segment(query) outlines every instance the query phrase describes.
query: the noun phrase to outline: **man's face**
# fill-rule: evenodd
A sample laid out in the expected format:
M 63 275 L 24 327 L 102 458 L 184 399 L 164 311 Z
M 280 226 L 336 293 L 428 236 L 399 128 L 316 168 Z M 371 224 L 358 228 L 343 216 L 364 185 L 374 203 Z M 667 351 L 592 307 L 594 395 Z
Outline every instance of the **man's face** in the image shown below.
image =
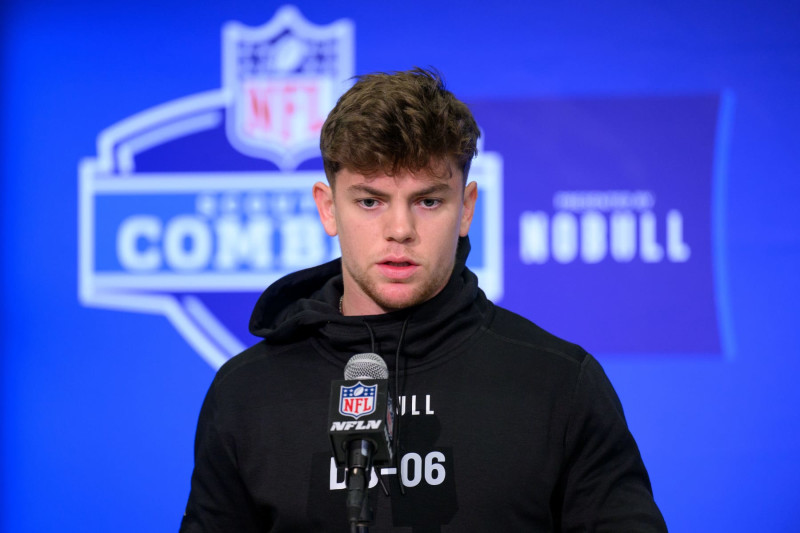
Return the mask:
M 391 177 L 382 174 L 366 176 L 344 169 L 336 174 L 334 190 L 322 183 L 315 184 L 313 192 L 323 225 L 330 237 L 338 234 L 342 252 L 344 292 L 343 309 L 346 315 L 362 315 L 379 314 L 421 303 L 433 297 L 444 288 L 453 270 L 458 237 L 467 235 L 471 223 L 478 190 L 474 181 L 464 188 L 461 171 L 450 172 L 444 177 L 436 177 L 425 171 L 414 174 L 407 172 Z

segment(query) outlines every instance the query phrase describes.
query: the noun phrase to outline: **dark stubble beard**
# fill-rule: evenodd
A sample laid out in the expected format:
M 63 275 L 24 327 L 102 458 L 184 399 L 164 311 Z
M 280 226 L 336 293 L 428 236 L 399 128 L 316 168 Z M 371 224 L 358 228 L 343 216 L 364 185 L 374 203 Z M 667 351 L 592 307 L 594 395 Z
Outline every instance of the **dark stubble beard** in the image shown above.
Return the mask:
M 343 259 L 342 263 L 344 268 L 358 287 L 366 295 L 385 312 L 389 312 L 414 306 L 427 301 L 437 295 L 444 287 L 451 277 L 455 264 L 455 252 L 448 268 L 438 269 L 420 285 L 416 286 L 415 290 L 406 301 L 398 303 L 389 301 L 380 294 L 376 283 L 365 274 L 357 272 Z

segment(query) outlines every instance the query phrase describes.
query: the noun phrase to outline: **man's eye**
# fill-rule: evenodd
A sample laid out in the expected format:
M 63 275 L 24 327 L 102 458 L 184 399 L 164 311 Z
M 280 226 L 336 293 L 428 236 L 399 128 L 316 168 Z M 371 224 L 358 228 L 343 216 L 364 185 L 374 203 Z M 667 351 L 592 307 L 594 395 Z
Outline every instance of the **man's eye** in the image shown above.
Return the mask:
M 441 202 L 439 199 L 428 198 L 421 200 L 421 204 L 425 207 L 430 208 L 438 206 Z
M 359 203 L 364 207 L 368 208 L 372 208 L 377 206 L 377 200 L 370 198 L 366 198 L 368 199 L 363 199 L 359 200 Z

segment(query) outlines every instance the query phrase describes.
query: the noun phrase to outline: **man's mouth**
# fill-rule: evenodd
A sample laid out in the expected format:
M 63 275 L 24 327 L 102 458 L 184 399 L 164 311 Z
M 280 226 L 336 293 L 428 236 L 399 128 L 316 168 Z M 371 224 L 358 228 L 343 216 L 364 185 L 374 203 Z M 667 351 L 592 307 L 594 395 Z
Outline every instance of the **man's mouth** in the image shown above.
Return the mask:
M 418 265 L 412 261 L 400 258 L 381 261 L 378 265 L 379 269 L 385 277 L 397 281 L 403 280 L 409 278 L 417 269 Z

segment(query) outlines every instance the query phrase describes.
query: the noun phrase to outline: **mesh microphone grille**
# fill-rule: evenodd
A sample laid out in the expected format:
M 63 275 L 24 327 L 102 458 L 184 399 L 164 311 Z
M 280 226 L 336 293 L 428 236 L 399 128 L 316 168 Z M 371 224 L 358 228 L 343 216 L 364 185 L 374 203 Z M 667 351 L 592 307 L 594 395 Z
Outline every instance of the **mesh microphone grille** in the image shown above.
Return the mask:
M 368 379 L 388 379 L 388 368 L 382 357 L 374 353 L 363 353 L 354 355 L 350 358 L 345 367 L 344 376 L 345 380 Z

